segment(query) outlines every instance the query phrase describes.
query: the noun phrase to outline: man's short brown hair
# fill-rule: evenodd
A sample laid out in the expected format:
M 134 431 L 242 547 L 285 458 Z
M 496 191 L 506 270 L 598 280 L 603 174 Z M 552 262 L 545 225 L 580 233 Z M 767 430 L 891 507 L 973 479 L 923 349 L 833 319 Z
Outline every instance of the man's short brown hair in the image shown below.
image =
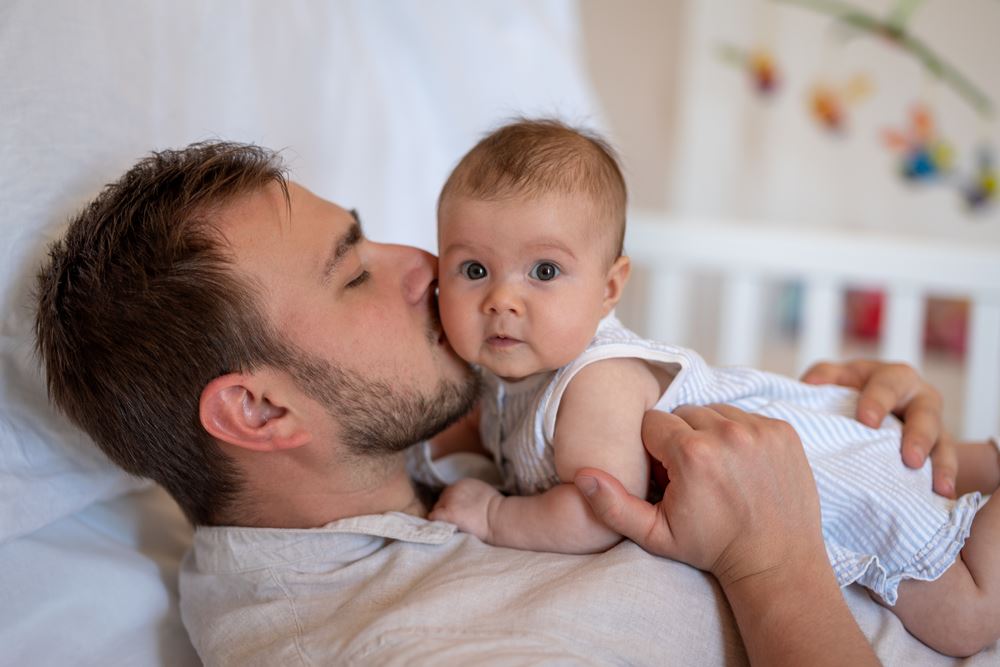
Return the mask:
M 532 198 L 552 193 L 587 196 L 595 206 L 598 222 L 611 228 L 598 230 L 610 240 L 610 253 L 612 261 L 622 254 L 626 217 L 627 191 L 615 151 L 604 139 L 590 131 L 571 127 L 555 119 L 519 119 L 497 129 L 481 140 L 464 156 L 446 181 L 438 201 L 439 213 L 451 198 L 463 197 L 487 201 L 516 197 Z
M 240 479 L 234 466 L 199 422 L 199 401 L 202 390 L 215 376 L 288 362 L 288 352 L 259 309 L 256 291 L 236 277 L 211 221 L 214 213 L 233 200 L 277 183 L 289 200 L 282 160 L 274 153 L 256 146 L 221 142 L 208 142 L 151 154 L 110 185 L 72 221 L 63 239 L 54 243 L 37 281 L 36 346 L 45 367 L 50 398 L 89 434 L 111 460 L 132 474 L 151 478 L 168 490 L 194 524 L 219 523 L 240 490 Z

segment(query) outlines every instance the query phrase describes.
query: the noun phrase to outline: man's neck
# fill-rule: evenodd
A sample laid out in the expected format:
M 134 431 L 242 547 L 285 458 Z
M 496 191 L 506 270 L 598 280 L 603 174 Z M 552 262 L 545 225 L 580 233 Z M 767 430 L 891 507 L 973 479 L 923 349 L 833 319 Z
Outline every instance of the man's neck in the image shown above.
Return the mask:
M 390 512 L 403 512 L 425 517 L 428 511 L 416 494 L 405 468 L 405 455 L 398 454 L 386 459 L 373 460 L 342 465 L 342 474 L 321 479 L 275 475 L 271 469 L 268 480 L 256 480 L 247 487 L 256 488 L 255 501 L 246 506 L 245 516 L 236 516 L 236 522 L 240 525 L 283 528 L 310 528 L 322 526 L 338 519 Z M 280 480 L 280 486 L 274 487 L 276 479 Z

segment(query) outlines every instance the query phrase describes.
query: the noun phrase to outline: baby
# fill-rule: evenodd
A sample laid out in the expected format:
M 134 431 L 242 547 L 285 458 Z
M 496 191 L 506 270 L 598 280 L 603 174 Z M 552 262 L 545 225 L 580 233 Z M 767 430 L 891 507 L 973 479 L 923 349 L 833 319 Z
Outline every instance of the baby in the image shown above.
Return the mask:
M 651 408 L 669 411 L 683 404 L 723 403 L 790 423 L 800 435 L 818 487 L 828 556 L 842 586 L 858 581 L 892 609 L 914 635 L 938 650 L 959 653 L 993 643 L 1000 635 L 1000 509 L 980 494 L 993 491 L 1000 476 L 1000 458 L 989 455 L 988 488 L 968 489 L 970 476 L 960 463 L 957 501 L 932 494 L 929 469 L 907 470 L 899 460 L 900 427 L 893 418 L 874 430 L 854 420 L 856 392 L 838 387 L 818 387 L 748 368 L 713 369 L 691 350 L 642 339 L 619 324 L 612 313 L 629 277 L 630 262 L 622 253 L 627 191 L 614 154 L 600 138 L 550 120 L 516 122 L 492 133 L 466 154 L 446 182 L 439 199 L 439 305 L 446 336 L 457 353 L 482 370 L 486 390 L 476 414 L 444 435 L 440 447 L 465 450 L 476 436 L 500 469 L 504 494 L 482 481 L 467 478 L 445 490 L 430 517 L 447 521 L 493 545 L 577 554 L 605 550 L 622 539 L 598 521 L 572 482 L 578 469 L 593 466 L 616 476 L 633 495 L 646 496 L 652 471 L 640 437 L 643 414 Z

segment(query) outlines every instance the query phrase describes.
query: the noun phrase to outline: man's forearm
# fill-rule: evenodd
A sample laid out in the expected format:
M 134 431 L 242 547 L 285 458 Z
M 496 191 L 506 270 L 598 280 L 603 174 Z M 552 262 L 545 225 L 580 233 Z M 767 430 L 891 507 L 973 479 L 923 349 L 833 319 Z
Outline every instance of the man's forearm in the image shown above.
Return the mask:
M 824 560 L 820 562 L 798 563 L 733 582 L 723 587 L 737 621 L 751 664 L 800 666 L 880 665 L 878 660 L 847 606 L 829 564 Z

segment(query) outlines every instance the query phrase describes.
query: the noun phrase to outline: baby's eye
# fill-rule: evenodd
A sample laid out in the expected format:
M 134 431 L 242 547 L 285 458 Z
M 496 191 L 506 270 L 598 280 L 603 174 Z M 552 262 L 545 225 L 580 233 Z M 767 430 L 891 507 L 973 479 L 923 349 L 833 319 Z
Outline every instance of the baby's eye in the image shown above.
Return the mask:
M 481 280 L 487 276 L 487 270 L 482 264 L 476 261 L 467 261 L 461 264 L 460 269 L 462 275 L 471 280 Z
M 550 281 L 557 277 L 560 273 L 560 269 L 555 263 L 544 261 L 534 265 L 529 273 L 529 276 L 534 279 L 541 281 Z

